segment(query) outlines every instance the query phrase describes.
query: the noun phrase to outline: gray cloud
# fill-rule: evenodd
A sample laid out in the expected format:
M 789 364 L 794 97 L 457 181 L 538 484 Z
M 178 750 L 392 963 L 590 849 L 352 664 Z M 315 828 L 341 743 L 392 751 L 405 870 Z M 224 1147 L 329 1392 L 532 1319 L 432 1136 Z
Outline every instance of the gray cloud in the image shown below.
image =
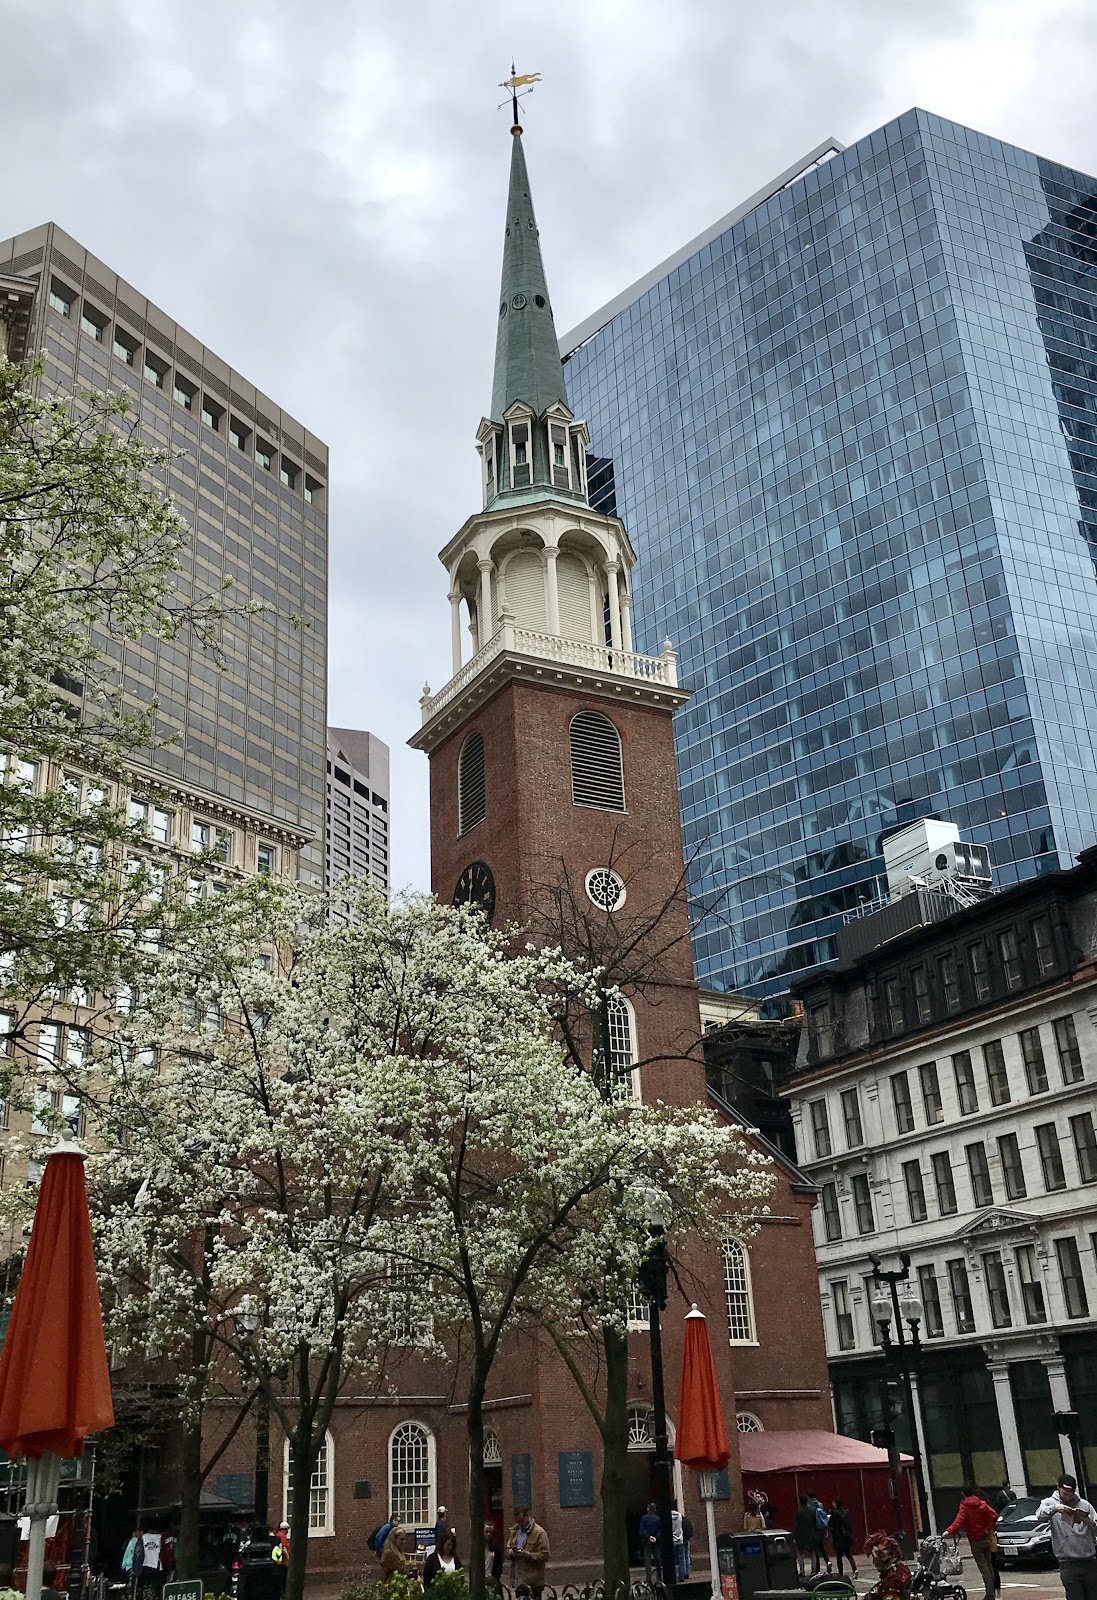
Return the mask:
M 559 328 L 568 328 L 829 133 L 849 142 L 916 102 L 1091 172 L 1097 169 L 1097 132 L 1091 115 L 1097 24 L 1090 0 L 785 0 L 563 0 L 535 11 L 494 0 L 263 0 L 97 0 L 0 0 L 5 83 L 0 122 L 5 171 L 0 236 L 54 218 L 322 436 L 332 446 L 330 717 L 335 724 L 368 726 L 394 747 L 394 881 L 427 883 L 426 760 L 405 750 L 424 678 L 437 688 L 448 674 L 448 610 L 437 552 L 477 503 L 478 477 L 472 433 L 488 401 L 508 146 L 498 84 L 511 60 L 545 75 L 527 108 L 528 154 Z

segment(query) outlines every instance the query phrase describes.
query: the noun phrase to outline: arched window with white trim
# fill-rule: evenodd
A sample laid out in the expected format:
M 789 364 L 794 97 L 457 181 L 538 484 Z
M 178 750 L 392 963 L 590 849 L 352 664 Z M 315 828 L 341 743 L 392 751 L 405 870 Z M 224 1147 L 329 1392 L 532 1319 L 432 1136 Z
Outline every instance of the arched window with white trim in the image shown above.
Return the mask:
M 637 1281 L 629 1291 L 627 1310 L 627 1323 L 628 1329 L 648 1329 L 650 1325 L 650 1299 Z
M 468 734 L 461 747 L 458 759 L 458 834 L 463 835 L 485 819 L 486 812 L 486 788 L 483 738 L 479 731 L 473 730 Z
M 655 1440 L 652 1408 L 650 1402 L 629 1402 L 627 1416 L 628 1423 L 627 1448 L 628 1452 L 652 1452 L 655 1448 Z M 678 1505 L 683 1505 L 683 1484 L 681 1464 L 672 1454 L 673 1492 Z M 675 1427 L 671 1418 L 667 1416 L 666 1421 L 668 1444 L 673 1452 Z
M 632 1451 L 654 1451 L 655 1443 L 652 1419 L 652 1409 L 649 1403 L 630 1403 L 628 1410 L 628 1436 L 627 1450 Z
M 389 1452 L 389 1508 L 398 1521 L 414 1527 L 429 1526 L 437 1505 L 435 1440 L 433 1433 L 422 1424 L 410 1420 L 399 1423 L 390 1435 Z
M 309 1508 L 309 1536 L 334 1536 L 334 1509 L 335 1455 L 334 1442 L 330 1431 L 325 1434 L 325 1438 L 315 1462 L 310 1485 Z M 292 1476 L 293 1454 L 291 1442 L 288 1438 L 284 1441 L 283 1464 L 283 1516 L 287 1523 L 291 1521 L 293 1506 Z
M 502 1467 L 502 1453 L 499 1439 L 494 1429 L 490 1427 L 485 1427 L 483 1439 L 483 1463 L 485 1467 Z
M 578 806 L 624 812 L 625 808 L 622 749 L 619 733 L 612 721 L 601 712 L 583 710 L 573 717 L 570 726 L 570 745 L 573 803 Z
M 606 997 L 606 1016 L 608 1040 L 608 1080 L 615 1087 L 624 1087 L 633 1099 L 639 1099 L 639 1073 L 636 1068 L 637 1052 L 635 1013 L 631 1002 L 624 996 L 617 994 Z
M 739 1433 L 759 1433 L 764 1431 L 763 1424 L 756 1414 L 748 1411 L 738 1411 L 736 1415 L 736 1428 Z
M 733 1344 L 753 1344 L 757 1342 L 749 1260 L 745 1246 L 737 1238 L 724 1239 L 722 1247 L 729 1342 Z

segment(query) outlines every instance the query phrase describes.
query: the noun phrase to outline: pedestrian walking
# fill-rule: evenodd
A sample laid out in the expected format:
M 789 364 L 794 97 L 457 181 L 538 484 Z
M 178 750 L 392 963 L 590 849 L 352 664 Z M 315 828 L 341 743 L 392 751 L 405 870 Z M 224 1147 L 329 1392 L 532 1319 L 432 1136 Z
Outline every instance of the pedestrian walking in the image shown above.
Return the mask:
M 856 1574 L 856 1568 L 852 1553 L 853 1532 L 848 1510 L 841 1499 L 835 1499 L 828 1519 L 831 1544 L 835 1558 L 839 1576 L 843 1575 L 843 1561 L 848 1560 L 851 1574 Z
M 819 1549 L 815 1510 L 807 1493 L 800 1496 L 794 1520 L 793 1535 L 797 1553 L 799 1574 L 802 1579 L 819 1571 Z M 810 1560 L 811 1566 L 810 1574 L 807 1569 Z
M 143 1559 L 140 1571 L 140 1586 L 142 1590 L 158 1593 L 162 1585 L 161 1556 L 161 1534 L 158 1530 L 146 1527 L 142 1535 L 143 1551 Z
M 994 1504 L 1000 1515 L 1017 1502 L 1017 1497 L 1008 1484 L 1004 1482 L 995 1496 Z
M 449 1530 L 438 1542 L 426 1560 L 423 1573 L 423 1584 L 424 1590 L 431 1585 L 440 1572 L 450 1573 L 462 1570 L 462 1565 L 456 1553 L 456 1538 L 453 1532 Z
M 947 1535 L 957 1536 L 962 1532 L 966 1534 L 972 1555 L 984 1583 L 984 1600 L 995 1600 L 996 1576 L 993 1556 L 996 1545 L 995 1529 L 999 1514 L 970 1484 L 966 1486 L 956 1517 L 946 1530 Z
M 141 1571 L 144 1561 L 144 1545 L 141 1527 L 137 1527 L 127 1545 L 122 1558 L 122 1570 L 127 1576 L 131 1600 L 135 1600 L 140 1581 Z
M 743 1531 L 750 1532 L 764 1531 L 766 1527 L 765 1519 L 756 1500 L 752 1499 L 746 1503 L 743 1520 Z
M 824 1507 L 810 1489 L 808 1495 L 809 1503 L 812 1507 L 815 1516 L 817 1561 L 815 1569 L 817 1572 L 822 1566 L 829 1573 L 831 1569 L 831 1562 L 825 1546 L 829 1530 L 829 1519 Z
M 764 1519 L 766 1528 L 772 1529 L 776 1527 L 777 1520 L 776 1511 L 765 1492 L 756 1492 L 755 1499 L 758 1509 Z
M 655 1584 L 661 1581 L 660 1547 L 661 1521 L 654 1503 L 649 1503 L 646 1512 L 641 1516 L 639 1529 L 645 1569 L 645 1580 L 650 1590 Z
M 484 1521 L 484 1542 L 485 1582 L 489 1593 L 498 1593 L 501 1585 L 503 1565 L 503 1550 L 496 1536 L 494 1522 Z
M 414 1530 L 408 1528 L 398 1522 L 394 1522 L 390 1528 L 381 1553 L 382 1580 L 386 1582 L 396 1575 L 413 1577 L 417 1574 L 414 1560 L 415 1538 Z
M 673 1501 L 671 1515 L 672 1541 L 676 1575 L 676 1581 L 680 1583 L 685 1582 L 688 1574 L 685 1551 L 685 1539 L 682 1513 L 679 1509 L 676 1502 Z
M 437 1512 L 436 1522 L 432 1530 L 433 1541 L 436 1548 L 447 1535 L 454 1532 L 448 1521 L 447 1511 L 445 1505 L 439 1505 Z
M 367 1541 L 368 1547 L 373 1550 L 380 1561 L 386 1541 L 392 1528 L 396 1523 L 397 1519 L 395 1513 L 390 1511 L 385 1520 L 369 1537 Z
M 1053 1494 L 1042 1501 L 1037 1514 L 1036 1529 L 1049 1527 L 1054 1556 L 1058 1562 L 1066 1600 L 1097 1600 L 1097 1513 L 1091 1503 L 1078 1495 L 1076 1479 L 1067 1474 L 1059 1476 L 1057 1487 Z
M 694 1533 L 692 1522 L 683 1511 L 681 1520 L 683 1533 L 683 1549 L 685 1580 L 689 1579 L 691 1571 L 691 1544 Z
M 508 1538 L 506 1554 L 512 1565 L 514 1588 L 524 1584 L 534 1600 L 541 1600 L 550 1548 L 547 1533 L 533 1518 L 531 1507 L 515 1506 L 515 1521 Z

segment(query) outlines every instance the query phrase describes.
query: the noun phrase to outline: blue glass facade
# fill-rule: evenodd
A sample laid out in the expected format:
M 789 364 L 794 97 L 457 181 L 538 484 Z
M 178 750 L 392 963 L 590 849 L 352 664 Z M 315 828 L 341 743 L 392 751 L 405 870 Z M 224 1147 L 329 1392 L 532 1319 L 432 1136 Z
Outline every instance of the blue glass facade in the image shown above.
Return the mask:
M 880 831 L 927 812 L 946 817 L 990 851 L 998 886 L 1069 863 L 1097 834 L 1097 181 L 918 110 L 910 112 L 773 195 L 637 299 L 570 356 L 565 369 L 571 406 L 585 419 L 640 558 L 634 577 L 635 648 L 656 654 L 666 633 L 679 645 L 682 680 L 696 692 L 677 720 L 682 814 L 695 905 L 697 973 L 707 985 L 778 994 L 796 972 L 830 958 L 841 919 L 883 872 Z

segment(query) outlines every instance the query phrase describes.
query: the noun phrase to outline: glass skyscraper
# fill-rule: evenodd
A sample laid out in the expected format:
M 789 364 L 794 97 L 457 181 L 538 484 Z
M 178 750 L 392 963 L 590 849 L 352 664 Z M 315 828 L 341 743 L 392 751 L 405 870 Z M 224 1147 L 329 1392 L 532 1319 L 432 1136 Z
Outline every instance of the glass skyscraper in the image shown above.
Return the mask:
M 695 909 L 697 974 L 707 986 L 779 994 L 797 972 L 833 957 L 835 929 L 882 875 L 881 831 L 925 813 L 956 821 L 964 837 L 989 846 L 997 885 L 1064 866 L 1097 835 L 1097 180 L 915 109 L 848 148 L 819 147 L 808 170 L 784 178 L 563 340 L 570 405 L 589 422 L 603 496 L 614 497 L 640 555 L 633 577 L 636 649 L 655 653 L 668 633 L 681 653 L 681 680 L 696 692 L 676 721 L 682 812 Z

